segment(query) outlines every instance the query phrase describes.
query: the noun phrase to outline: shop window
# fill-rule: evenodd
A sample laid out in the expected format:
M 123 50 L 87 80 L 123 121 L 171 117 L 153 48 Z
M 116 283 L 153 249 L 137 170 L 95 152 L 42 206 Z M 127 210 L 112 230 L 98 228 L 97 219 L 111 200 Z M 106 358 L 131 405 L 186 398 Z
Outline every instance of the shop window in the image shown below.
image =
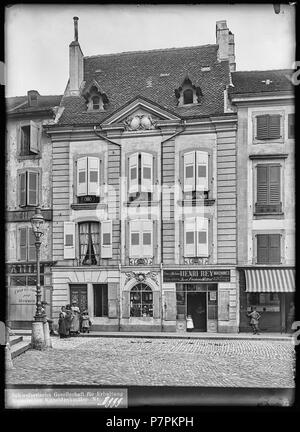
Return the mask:
M 14 276 L 10 276 L 10 286 L 36 286 L 36 276 L 22 275 L 18 275 Z M 41 274 L 40 277 L 40 283 L 43 287 L 44 283 L 44 275 Z
M 32 206 L 36 207 L 38 205 L 39 177 L 38 172 L 28 170 L 20 173 L 19 176 L 19 206 L 21 207 Z
M 295 114 L 293 113 L 288 115 L 288 138 L 294 138 L 295 120 Z
M 152 291 L 150 287 L 143 283 L 140 283 L 131 289 L 130 294 L 130 317 L 153 317 L 153 295 Z
M 31 228 L 27 227 L 24 227 L 19 229 L 19 260 L 22 261 L 35 261 L 36 259 L 35 237 Z
M 39 154 L 39 142 L 40 140 L 39 125 L 33 121 L 30 121 L 29 125 L 19 126 L 19 156 L 33 156 Z
M 129 156 L 128 170 L 129 186 L 129 202 L 136 200 L 151 201 L 152 197 L 153 187 L 153 158 L 152 154 L 142 152 L 140 153 L 135 153 Z
M 86 157 L 88 156 L 77 159 L 77 195 L 79 203 L 90 202 L 99 202 L 100 192 L 100 162 L 99 158 L 95 157 Z
M 257 264 L 281 264 L 281 234 L 261 234 L 256 236 L 257 240 Z
M 203 218 L 197 217 L 195 218 L 189 218 L 184 221 L 184 257 L 208 257 L 208 218 Z
M 268 115 L 260 115 L 256 117 L 256 140 L 269 140 L 281 138 L 281 115 L 275 114 L 271 115 L 267 114 Z
M 153 220 L 131 220 L 129 224 L 130 248 L 129 254 L 131 258 L 153 258 Z
M 200 151 L 192 151 L 184 154 L 184 170 L 183 187 L 184 199 L 190 200 L 201 199 L 207 199 L 209 190 L 208 189 L 208 153 Z
M 280 176 L 281 178 L 281 166 L 278 164 L 275 165 L 271 164 L 261 165 L 257 165 L 257 196 L 255 206 L 255 212 L 264 214 L 273 213 L 278 213 L 282 212 L 281 191 Z
M 103 317 L 108 316 L 108 288 L 107 284 L 95 284 L 97 285 L 93 285 L 94 295 L 94 316 L 97 317 Z
M 99 223 L 95 222 L 85 222 L 79 224 L 79 240 L 80 262 L 81 265 L 95 265 L 99 264 L 100 252 L 100 240 Z

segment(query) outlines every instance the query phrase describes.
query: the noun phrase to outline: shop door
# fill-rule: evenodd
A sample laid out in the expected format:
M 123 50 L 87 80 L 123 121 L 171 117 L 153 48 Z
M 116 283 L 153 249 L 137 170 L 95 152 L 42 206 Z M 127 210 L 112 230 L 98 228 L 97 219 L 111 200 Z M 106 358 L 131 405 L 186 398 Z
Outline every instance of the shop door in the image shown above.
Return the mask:
M 191 315 L 193 321 L 194 327 L 194 331 L 200 331 L 204 332 L 207 331 L 207 311 L 206 300 L 207 292 L 194 292 L 192 293 L 187 293 L 187 315 Z
M 76 301 L 80 311 L 87 309 L 87 286 L 85 285 L 70 285 L 70 302 Z

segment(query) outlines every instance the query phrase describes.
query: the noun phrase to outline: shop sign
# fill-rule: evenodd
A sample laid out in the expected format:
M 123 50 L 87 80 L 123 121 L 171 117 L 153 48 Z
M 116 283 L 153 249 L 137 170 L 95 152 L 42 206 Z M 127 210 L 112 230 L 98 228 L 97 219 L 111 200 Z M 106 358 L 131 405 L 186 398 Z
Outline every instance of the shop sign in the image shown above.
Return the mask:
M 36 264 L 32 263 L 19 263 L 15 264 L 12 264 L 8 265 L 8 273 L 13 274 L 36 274 Z M 44 273 L 44 264 L 41 264 L 40 267 L 40 273 Z
M 36 291 L 35 287 L 31 286 L 28 286 L 24 287 L 13 287 L 9 289 L 10 304 L 19 305 L 25 305 L 27 304 L 34 305 L 36 301 Z
M 230 282 L 230 270 L 225 270 L 217 269 L 215 270 L 164 270 L 163 275 L 163 282 Z

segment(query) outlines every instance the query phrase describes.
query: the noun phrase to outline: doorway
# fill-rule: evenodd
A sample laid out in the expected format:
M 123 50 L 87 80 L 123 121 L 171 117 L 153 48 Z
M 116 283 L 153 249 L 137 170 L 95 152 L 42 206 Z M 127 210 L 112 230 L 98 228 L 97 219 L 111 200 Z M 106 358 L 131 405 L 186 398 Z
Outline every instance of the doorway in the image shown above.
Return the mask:
M 70 285 L 70 302 L 76 301 L 80 311 L 84 311 L 87 307 L 87 285 L 79 285 L 73 284 L 75 285 Z
M 191 292 L 187 294 L 187 315 L 191 315 L 194 325 L 194 331 L 205 332 L 207 331 L 207 292 Z

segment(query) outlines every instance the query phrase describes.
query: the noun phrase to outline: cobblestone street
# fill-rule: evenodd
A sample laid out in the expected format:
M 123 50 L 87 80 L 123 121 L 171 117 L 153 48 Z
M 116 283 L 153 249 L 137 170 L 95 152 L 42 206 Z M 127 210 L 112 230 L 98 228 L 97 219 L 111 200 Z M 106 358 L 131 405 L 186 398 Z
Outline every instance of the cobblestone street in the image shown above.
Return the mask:
M 14 359 L 14 369 L 6 371 L 6 384 L 85 384 L 114 385 L 185 386 L 280 387 L 294 387 L 294 347 L 290 341 L 215 340 L 189 340 L 130 338 L 103 338 L 81 337 L 64 340 L 52 338 L 53 348 L 42 352 L 30 350 Z

